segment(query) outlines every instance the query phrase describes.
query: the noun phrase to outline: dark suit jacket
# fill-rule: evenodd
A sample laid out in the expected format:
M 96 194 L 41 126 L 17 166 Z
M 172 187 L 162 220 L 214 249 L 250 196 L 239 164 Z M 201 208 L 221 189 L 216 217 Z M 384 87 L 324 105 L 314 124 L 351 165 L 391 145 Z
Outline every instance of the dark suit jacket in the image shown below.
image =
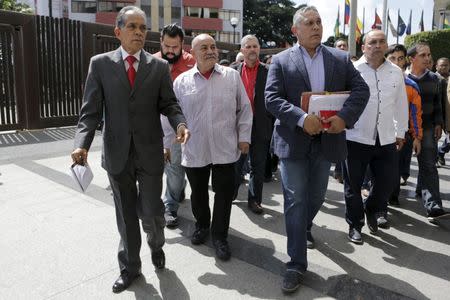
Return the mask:
M 163 134 L 160 121 L 160 114 L 166 115 L 174 129 L 185 120 L 172 88 L 172 82 L 167 62 L 153 57 L 152 55 L 142 50 L 140 56 L 140 60 L 136 75 L 134 87 L 130 87 L 120 49 L 95 56 L 91 60 L 85 87 L 83 103 L 75 139 L 75 147 L 89 149 L 93 139 L 96 128 L 100 121 L 104 118 L 103 137 L 102 166 L 108 173 L 117 174 L 123 170 L 129 156 L 131 140 L 133 142 L 142 167 L 151 175 L 162 175 L 164 166 L 163 155 Z
M 259 141 L 262 142 L 269 142 L 272 136 L 273 128 L 273 116 L 266 110 L 265 103 L 265 88 L 269 66 L 263 63 L 259 63 L 255 87 L 254 100 L 254 110 L 253 118 L 251 142 L 252 144 Z M 243 62 L 233 67 L 242 75 Z
M 299 46 L 295 46 L 274 56 L 269 70 L 265 93 L 267 110 L 277 118 L 273 136 L 273 145 L 275 153 L 281 158 L 306 159 L 309 151 L 313 138 L 296 125 L 305 112 L 300 107 L 300 99 L 302 92 L 311 91 L 311 87 L 305 64 Z M 325 74 L 325 90 L 329 92 L 351 90 L 351 95 L 346 101 L 344 107 L 338 114 L 346 123 L 347 128 L 351 128 L 358 119 L 365 107 L 369 98 L 369 88 L 353 65 L 348 54 L 343 51 L 328 47 L 322 46 Z M 338 134 L 322 134 L 321 140 L 323 153 L 329 161 L 336 162 L 345 159 L 347 152 L 345 136 L 345 132 Z

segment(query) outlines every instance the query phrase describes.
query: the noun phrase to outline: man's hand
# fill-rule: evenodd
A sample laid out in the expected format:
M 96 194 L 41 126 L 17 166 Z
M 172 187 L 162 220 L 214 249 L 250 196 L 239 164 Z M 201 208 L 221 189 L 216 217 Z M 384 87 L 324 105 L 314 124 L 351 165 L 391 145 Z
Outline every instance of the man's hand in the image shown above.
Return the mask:
M 303 129 L 307 134 L 312 135 L 316 135 L 322 132 L 323 129 L 320 118 L 319 117 L 315 115 L 309 114 L 305 119 L 303 125 Z
M 249 150 L 249 143 L 245 142 L 239 142 L 238 147 L 242 154 L 248 154 Z
M 171 153 L 169 148 L 164 148 L 164 162 L 169 163 L 171 162 Z
M 87 162 L 88 151 L 86 149 L 82 148 L 78 148 L 74 150 L 71 155 L 73 162 L 80 165 L 85 165 Z
M 177 129 L 177 131 L 176 142 L 179 143 L 184 144 L 189 140 L 190 136 L 190 132 L 187 128 L 185 124 L 180 124 Z
M 434 134 L 435 140 L 438 141 L 441 137 L 442 133 L 442 129 L 441 125 L 436 125 L 435 127 Z
M 344 130 L 346 125 L 344 120 L 338 116 L 336 115 L 326 119 L 322 120 L 322 122 L 326 123 L 330 123 L 330 127 L 327 129 L 325 129 L 327 133 L 334 134 L 340 133 Z
M 400 151 L 402 148 L 405 142 L 405 139 L 401 138 L 396 138 L 396 143 L 397 151 Z
M 420 154 L 421 150 L 421 141 L 419 139 L 415 138 L 413 141 L 413 145 L 412 146 L 415 154 L 418 155 Z

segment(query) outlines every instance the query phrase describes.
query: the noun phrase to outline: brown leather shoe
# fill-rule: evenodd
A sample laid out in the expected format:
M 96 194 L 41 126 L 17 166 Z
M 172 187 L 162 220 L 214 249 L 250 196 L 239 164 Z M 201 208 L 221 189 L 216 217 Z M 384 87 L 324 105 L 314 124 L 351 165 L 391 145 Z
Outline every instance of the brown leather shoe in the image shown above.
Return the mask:
M 248 201 L 248 206 L 251 211 L 256 214 L 260 214 L 263 213 L 263 209 L 261 205 L 255 202 L 251 201 L 249 203 Z

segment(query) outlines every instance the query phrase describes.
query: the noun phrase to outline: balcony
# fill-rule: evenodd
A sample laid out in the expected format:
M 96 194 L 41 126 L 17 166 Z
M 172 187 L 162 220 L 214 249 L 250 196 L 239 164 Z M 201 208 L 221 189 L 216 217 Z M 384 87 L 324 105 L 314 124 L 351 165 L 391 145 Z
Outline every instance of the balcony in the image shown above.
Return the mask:
M 185 16 L 182 20 L 182 27 L 186 29 L 198 30 L 221 31 L 223 30 L 223 21 L 222 19 L 214 18 L 203 18 L 189 17 Z

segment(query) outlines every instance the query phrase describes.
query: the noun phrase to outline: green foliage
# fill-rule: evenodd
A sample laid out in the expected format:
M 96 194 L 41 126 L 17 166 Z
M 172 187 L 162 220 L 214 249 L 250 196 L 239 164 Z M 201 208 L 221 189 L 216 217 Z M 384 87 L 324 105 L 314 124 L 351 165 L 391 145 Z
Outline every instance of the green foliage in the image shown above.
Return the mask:
M 33 12 L 32 8 L 29 7 L 29 5 L 22 3 L 18 3 L 17 0 L 1 0 L 0 3 L 0 9 L 14 11 L 22 13 L 30 14 L 34 13 Z
M 450 29 L 446 29 L 442 30 L 436 30 L 432 31 L 422 32 L 412 35 L 406 37 L 404 42 L 406 49 L 412 46 L 416 43 L 420 41 L 424 41 L 430 44 L 430 47 L 432 55 L 435 60 L 441 57 L 450 57 Z
M 274 41 L 277 46 L 284 46 L 285 42 L 294 43 L 294 38 L 291 32 L 292 20 L 294 14 L 297 9 L 292 1 L 288 0 L 244 0 L 244 14 L 243 18 L 244 22 L 243 27 L 244 34 L 254 34 L 260 41 L 262 46 L 265 46 L 267 42 Z

